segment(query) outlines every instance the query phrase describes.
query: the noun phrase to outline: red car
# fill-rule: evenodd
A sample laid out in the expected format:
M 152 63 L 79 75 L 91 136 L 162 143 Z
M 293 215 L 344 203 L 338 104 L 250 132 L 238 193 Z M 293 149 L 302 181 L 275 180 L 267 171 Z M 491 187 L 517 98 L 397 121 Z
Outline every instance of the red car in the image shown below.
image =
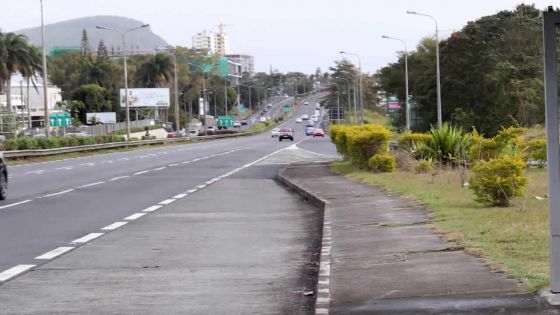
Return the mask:
M 318 128 L 314 129 L 313 133 L 313 137 L 324 137 L 325 135 L 324 131 L 321 129 Z

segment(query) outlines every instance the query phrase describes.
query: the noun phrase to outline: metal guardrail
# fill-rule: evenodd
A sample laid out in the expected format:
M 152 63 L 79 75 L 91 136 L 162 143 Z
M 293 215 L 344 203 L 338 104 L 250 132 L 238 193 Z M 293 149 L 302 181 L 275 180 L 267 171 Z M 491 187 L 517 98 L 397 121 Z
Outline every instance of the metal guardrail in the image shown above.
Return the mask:
M 143 140 L 97 144 L 78 146 L 66 147 L 49 149 L 27 150 L 21 150 L 3 151 L 4 157 L 8 159 L 37 157 L 76 152 L 92 151 L 106 149 L 119 148 L 134 147 L 148 145 L 153 145 L 186 142 L 196 142 L 215 139 L 240 137 L 253 135 L 255 133 L 239 133 L 237 134 L 215 135 L 207 136 L 187 137 L 151 140 Z

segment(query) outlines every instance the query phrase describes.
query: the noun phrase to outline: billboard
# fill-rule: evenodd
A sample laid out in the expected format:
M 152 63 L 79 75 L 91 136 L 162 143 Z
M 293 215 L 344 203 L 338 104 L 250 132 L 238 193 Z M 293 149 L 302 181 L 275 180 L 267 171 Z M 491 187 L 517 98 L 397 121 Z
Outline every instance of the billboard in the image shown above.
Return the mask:
M 128 102 L 130 108 L 149 107 L 161 107 L 168 108 L 170 105 L 170 93 L 169 88 L 129 88 L 128 91 Z M 125 90 L 120 88 L 120 97 L 121 107 L 126 107 L 125 102 Z
M 96 112 L 92 113 L 86 113 L 86 120 L 88 124 L 92 121 L 92 117 L 95 117 L 95 121 L 98 123 L 116 123 L 116 113 L 114 112 Z

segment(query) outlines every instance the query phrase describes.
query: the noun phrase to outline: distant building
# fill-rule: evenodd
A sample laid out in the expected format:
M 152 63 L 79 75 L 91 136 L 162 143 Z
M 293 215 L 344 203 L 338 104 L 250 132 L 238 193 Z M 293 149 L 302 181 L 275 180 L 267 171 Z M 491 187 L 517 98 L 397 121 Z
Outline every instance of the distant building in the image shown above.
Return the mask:
M 44 119 L 44 92 L 42 79 L 39 77 L 34 87 L 31 82 L 28 89 L 27 80 L 22 78 L 20 74 L 14 74 L 11 79 L 11 111 L 19 114 L 27 120 L 27 116 L 29 115 L 34 126 L 39 126 Z M 50 113 L 51 112 L 57 111 L 57 103 L 62 101 L 61 90 L 58 86 L 47 84 L 47 105 Z M 3 110 L 7 105 L 7 94 L 0 94 L 0 106 Z
M 204 31 L 193 36 L 193 49 L 204 49 L 208 51 L 213 54 L 218 54 L 222 56 L 229 54 L 230 47 L 229 44 L 229 38 L 222 28 L 228 25 L 220 24 L 219 27 L 220 31 L 218 33 L 204 30 Z
M 211 32 L 204 30 L 206 31 L 204 31 L 193 36 L 193 48 L 196 49 L 205 49 L 212 53 L 212 54 L 217 53 L 217 34 L 213 32 Z
M 244 75 L 246 73 L 252 76 L 253 76 L 255 72 L 254 67 L 254 57 L 250 55 L 242 54 L 229 54 L 225 56 L 233 62 L 241 65 L 241 71 Z

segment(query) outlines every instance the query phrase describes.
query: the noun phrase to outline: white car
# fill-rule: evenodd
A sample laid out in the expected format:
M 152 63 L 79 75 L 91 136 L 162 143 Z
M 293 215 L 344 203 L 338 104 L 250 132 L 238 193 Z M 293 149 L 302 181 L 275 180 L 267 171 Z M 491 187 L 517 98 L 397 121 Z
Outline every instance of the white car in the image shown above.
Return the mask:
M 311 119 L 312 120 L 316 122 L 318 121 L 318 117 L 316 116 L 312 116 Z
M 298 117 L 299 118 L 296 118 L 295 122 L 298 123 L 302 123 L 303 120 L 302 119 Z
M 233 125 L 233 127 L 240 127 L 241 126 L 241 122 L 239 121 L 235 121 Z
M 280 129 L 279 128 L 275 128 L 271 130 L 271 137 L 278 137 L 280 133 Z
M 309 103 L 310 102 L 306 101 L 302 104 L 307 105 L 309 105 Z
M 309 115 L 307 114 L 302 114 L 301 117 L 302 120 L 308 120 L 309 119 Z
M 262 116 L 261 116 L 259 120 L 261 122 L 265 122 L 266 121 L 266 117 Z

